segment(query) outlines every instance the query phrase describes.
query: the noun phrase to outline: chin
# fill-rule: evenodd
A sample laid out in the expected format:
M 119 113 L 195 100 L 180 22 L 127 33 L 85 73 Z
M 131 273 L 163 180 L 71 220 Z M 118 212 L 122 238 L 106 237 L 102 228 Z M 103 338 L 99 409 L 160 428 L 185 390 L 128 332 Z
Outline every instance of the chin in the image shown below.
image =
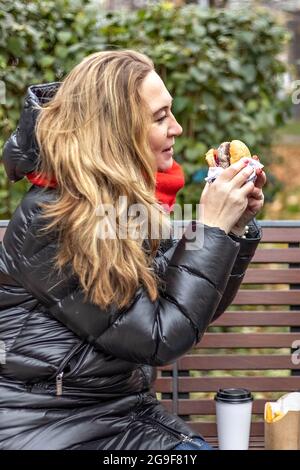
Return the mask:
M 173 164 L 173 158 L 171 158 L 166 161 L 160 162 L 158 164 L 158 171 L 165 171 L 171 168 Z

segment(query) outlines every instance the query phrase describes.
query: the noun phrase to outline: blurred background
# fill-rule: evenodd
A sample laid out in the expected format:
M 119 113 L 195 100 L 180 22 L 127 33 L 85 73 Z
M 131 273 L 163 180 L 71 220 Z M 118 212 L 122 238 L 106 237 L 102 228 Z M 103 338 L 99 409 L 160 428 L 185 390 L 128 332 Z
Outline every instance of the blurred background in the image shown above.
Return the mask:
M 183 165 L 187 183 L 177 199 L 181 203 L 198 203 L 207 169 L 203 157 L 207 150 L 225 140 L 240 139 L 246 143 L 253 154 L 258 154 L 265 165 L 269 180 L 266 190 L 267 204 L 261 217 L 267 219 L 298 219 L 300 208 L 300 103 L 300 1 L 225 0 L 171 1 L 135 0 L 42 0 L 38 1 L 22 0 L 11 2 L 0 0 L 0 153 L 5 141 L 17 125 L 20 111 L 27 87 L 33 84 L 62 80 L 69 70 L 85 56 L 97 50 L 131 48 L 144 52 L 151 57 L 174 98 L 174 112 L 185 131 L 176 144 L 176 159 Z M 0 159 L 0 219 L 9 219 L 29 184 L 24 180 L 12 185 L 8 182 Z

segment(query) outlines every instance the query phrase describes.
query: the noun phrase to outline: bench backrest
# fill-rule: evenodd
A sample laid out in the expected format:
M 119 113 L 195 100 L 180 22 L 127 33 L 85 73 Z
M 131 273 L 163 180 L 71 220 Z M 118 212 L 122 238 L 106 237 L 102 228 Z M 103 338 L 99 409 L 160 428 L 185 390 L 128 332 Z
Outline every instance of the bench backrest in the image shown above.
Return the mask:
M 213 397 L 218 388 L 246 388 L 252 391 L 255 398 L 253 406 L 253 420 L 251 430 L 252 447 L 261 447 L 264 434 L 263 412 L 265 402 L 275 400 L 284 393 L 300 389 L 300 245 L 300 223 L 292 221 L 263 221 L 263 240 L 244 279 L 242 286 L 229 310 L 214 322 L 195 349 L 172 365 L 161 368 L 156 383 L 156 391 L 161 393 L 162 401 L 168 409 L 181 416 L 189 422 L 196 431 L 201 433 L 212 442 L 216 441 L 215 406 Z
M 255 398 L 253 406 L 253 420 L 251 430 L 252 445 L 260 447 L 264 436 L 263 415 L 264 405 L 267 400 L 274 400 L 284 393 L 300 389 L 300 366 L 299 362 L 300 330 L 300 223 L 295 221 L 263 221 L 263 240 L 244 279 L 242 286 L 229 310 L 211 326 L 197 347 L 172 365 L 160 368 L 156 382 L 156 390 L 167 408 L 187 420 L 195 430 L 213 442 L 216 441 L 215 404 L 212 398 L 219 388 L 236 387 L 249 388 L 253 393 Z M 2 240 L 7 222 L 0 220 L 0 242 Z

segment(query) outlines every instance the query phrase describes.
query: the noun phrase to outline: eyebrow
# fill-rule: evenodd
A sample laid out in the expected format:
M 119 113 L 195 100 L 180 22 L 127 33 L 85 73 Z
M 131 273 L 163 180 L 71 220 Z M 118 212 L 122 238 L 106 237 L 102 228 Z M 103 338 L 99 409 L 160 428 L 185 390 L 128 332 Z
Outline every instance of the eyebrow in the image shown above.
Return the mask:
M 153 113 L 154 116 L 160 112 L 167 110 L 167 109 L 172 106 L 173 99 L 171 99 L 171 105 L 169 106 L 170 105 L 166 105 L 155 111 Z

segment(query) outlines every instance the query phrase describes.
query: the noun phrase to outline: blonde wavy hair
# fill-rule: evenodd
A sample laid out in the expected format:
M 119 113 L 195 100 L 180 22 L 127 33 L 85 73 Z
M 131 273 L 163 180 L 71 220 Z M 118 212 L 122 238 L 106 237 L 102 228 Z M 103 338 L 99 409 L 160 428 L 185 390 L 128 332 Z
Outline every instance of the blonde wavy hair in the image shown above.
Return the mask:
M 54 202 L 43 204 L 43 216 L 47 218 L 46 230 L 57 230 L 59 241 L 55 263 L 60 272 L 67 263 L 71 265 L 88 300 L 104 309 L 113 304 L 120 309 L 130 302 L 138 288 L 142 285 L 147 289 L 150 298 L 153 302 L 158 296 L 158 280 L 153 269 L 153 260 L 159 245 L 159 238 L 147 237 L 147 250 L 141 238 L 125 237 L 99 238 L 99 209 L 108 203 L 115 208 L 117 224 L 121 224 L 125 209 L 119 201 L 120 196 L 127 196 L 128 206 L 138 203 L 143 205 L 148 216 L 147 231 L 151 234 L 151 224 L 155 223 L 161 228 L 167 223 L 162 210 L 155 197 L 155 182 L 156 162 L 148 142 L 148 130 L 152 118 L 148 106 L 142 99 L 139 92 L 143 79 L 154 69 L 152 61 L 146 55 L 130 50 L 98 52 L 87 57 L 70 72 L 61 84 L 52 100 L 40 109 L 36 130 L 37 141 L 41 150 L 39 173 L 57 181 L 57 197 Z M 141 221 L 126 215 L 127 225 L 134 230 L 140 227 Z

